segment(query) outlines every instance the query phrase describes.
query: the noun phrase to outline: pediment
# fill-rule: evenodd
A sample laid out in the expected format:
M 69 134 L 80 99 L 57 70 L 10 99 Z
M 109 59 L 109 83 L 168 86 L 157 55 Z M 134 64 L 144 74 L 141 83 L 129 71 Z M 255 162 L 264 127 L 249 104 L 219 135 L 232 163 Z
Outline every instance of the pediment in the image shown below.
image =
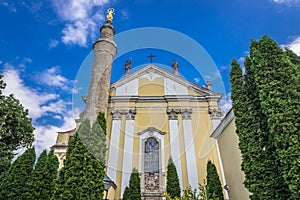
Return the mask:
M 189 81 L 178 75 L 176 75 L 172 73 L 167 70 L 163 69 L 156 65 L 152 64 L 148 64 L 148 65 L 134 72 L 123 77 L 119 80 L 111 84 L 111 90 L 113 90 L 118 88 L 125 87 L 126 83 L 128 85 L 137 85 L 138 83 L 138 79 L 143 78 L 148 78 L 149 81 L 153 81 L 157 78 L 162 77 L 166 80 L 166 84 L 176 84 L 178 87 L 188 89 L 194 92 L 200 96 L 220 96 L 221 98 L 221 94 L 219 94 L 207 89 L 206 87 L 202 87 L 195 84 Z M 127 85 L 126 88 L 127 90 Z M 170 94 L 165 94 L 168 95 Z
M 148 127 L 148 128 L 140 132 L 138 132 L 138 135 L 143 135 L 145 133 L 150 132 L 150 135 L 152 133 L 153 134 L 155 132 L 159 133 L 160 135 L 164 135 L 165 133 L 154 127 Z

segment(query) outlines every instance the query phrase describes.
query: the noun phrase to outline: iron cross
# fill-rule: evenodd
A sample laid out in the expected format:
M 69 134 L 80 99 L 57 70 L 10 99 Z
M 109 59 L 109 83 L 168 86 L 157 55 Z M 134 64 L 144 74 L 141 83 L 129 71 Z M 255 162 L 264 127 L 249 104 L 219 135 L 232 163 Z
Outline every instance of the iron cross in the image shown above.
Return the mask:
M 146 57 L 150 58 L 150 63 L 152 63 L 152 60 L 155 56 L 152 55 L 152 53 L 148 56 Z

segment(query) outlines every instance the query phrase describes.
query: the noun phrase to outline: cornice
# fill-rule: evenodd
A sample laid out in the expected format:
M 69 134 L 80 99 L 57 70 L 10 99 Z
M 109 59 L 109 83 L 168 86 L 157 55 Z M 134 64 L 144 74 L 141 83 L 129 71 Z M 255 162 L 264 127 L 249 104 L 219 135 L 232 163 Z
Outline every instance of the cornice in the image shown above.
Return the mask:
M 224 118 L 214 131 L 214 132 L 209 136 L 214 138 L 216 139 L 221 135 L 223 131 L 229 124 L 234 118 L 234 113 L 232 109 L 231 109 Z

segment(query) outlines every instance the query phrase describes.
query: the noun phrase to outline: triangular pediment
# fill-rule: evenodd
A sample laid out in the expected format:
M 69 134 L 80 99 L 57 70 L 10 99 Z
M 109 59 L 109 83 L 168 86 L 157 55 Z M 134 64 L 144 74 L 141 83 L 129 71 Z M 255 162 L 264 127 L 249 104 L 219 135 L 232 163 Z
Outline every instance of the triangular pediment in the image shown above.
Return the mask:
M 176 75 L 172 73 L 171 72 L 151 63 L 144 67 L 135 71 L 131 74 L 129 74 L 123 77 L 119 80 L 111 84 L 111 90 L 124 86 L 124 85 L 140 78 L 147 78 L 151 81 L 158 77 L 162 77 L 175 83 L 181 86 L 181 87 L 185 87 L 192 91 L 201 96 L 221 96 L 221 94 L 219 94 L 207 89 L 206 87 L 202 87 L 195 84 L 185 79 L 179 75 Z

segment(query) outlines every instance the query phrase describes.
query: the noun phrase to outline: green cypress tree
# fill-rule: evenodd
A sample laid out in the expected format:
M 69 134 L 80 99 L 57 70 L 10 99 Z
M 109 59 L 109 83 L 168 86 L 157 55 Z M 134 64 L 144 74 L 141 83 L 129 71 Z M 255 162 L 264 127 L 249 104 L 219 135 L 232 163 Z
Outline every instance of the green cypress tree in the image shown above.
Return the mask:
M 106 131 L 107 127 L 106 123 L 105 114 L 101 112 L 100 112 L 98 116 L 97 115 L 97 120 L 100 125 L 102 132 L 103 130 L 104 135 L 106 135 Z
M 123 200 L 130 200 L 130 188 L 127 186 L 126 185 L 123 195 Z
M 48 155 L 46 150 L 44 150 L 39 157 L 37 162 L 35 165 L 34 171 L 31 178 L 30 189 L 30 194 L 28 194 L 28 198 L 33 197 L 32 199 L 45 199 L 43 200 L 51 199 L 52 196 L 54 191 L 54 184 L 57 177 L 58 163 L 59 165 L 58 160 L 56 156 L 54 154 L 52 150 Z
M 71 140 L 68 147 L 67 152 L 66 159 L 64 163 L 64 167 L 62 168 L 58 182 L 55 189 L 54 199 L 103 199 L 104 187 L 103 180 L 105 172 L 105 161 L 96 159 L 94 155 L 98 155 L 99 157 L 104 157 L 104 155 L 99 155 L 101 153 L 105 154 L 106 148 L 107 147 L 103 147 L 103 141 L 100 142 L 101 137 L 99 136 L 100 132 L 100 124 L 96 121 L 93 126 L 92 130 L 90 130 L 90 121 L 86 118 L 81 124 L 78 130 L 74 135 Z M 102 144 L 101 148 L 93 145 L 98 145 Z M 96 142 L 92 140 L 99 140 Z M 103 151 L 99 153 L 100 150 L 104 150 Z
M 206 184 L 207 192 L 207 196 L 209 200 L 217 200 L 224 199 L 223 193 L 222 190 L 222 186 L 218 175 L 217 172 L 215 165 L 210 161 L 208 161 L 207 166 L 207 186 Z
M 245 173 L 245 185 L 252 194 L 250 199 L 285 199 L 286 193 L 286 187 L 283 182 L 282 177 L 280 173 L 276 155 L 274 150 L 274 146 L 270 144 L 270 135 L 268 130 L 266 117 L 262 112 L 258 95 L 258 90 L 255 84 L 254 77 L 254 73 L 251 68 L 252 62 L 250 58 L 246 56 L 245 61 L 245 76 L 243 77 L 241 68 L 234 59 L 232 63 L 231 75 L 232 93 L 233 107 L 236 118 L 237 135 L 239 136 L 239 145 L 242 155 L 242 169 Z M 255 46 L 255 42 L 253 42 L 251 47 Z
M 123 196 L 123 200 L 141 200 L 141 196 L 140 181 L 139 173 L 138 173 L 137 169 L 134 168 L 131 174 L 129 183 L 129 187 L 126 187 Z
M 28 185 L 29 187 L 29 181 L 32 174 L 33 168 L 34 162 L 35 164 L 35 159 L 36 157 L 34 148 L 28 148 L 25 152 L 14 161 L 9 169 L 5 175 L 3 182 L 0 188 L 0 198 L 4 200 L 16 200 L 14 199 L 23 200 L 28 199 L 27 194 L 29 190 Z
M 264 115 L 266 116 L 269 133 L 271 137 L 271 144 L 274 145 L 279 162 L 279 169 L 283 174 L 285 185 L 287 185 L 291 194 L 291 198 L 294 199 L 299 197 L 300 189 L 300 164 L 300 141 L 299 137 L 300 115 L 299 103 L 300 95 L 299 91 L 300 83 L 299 59 L 290 52 L 285 52 L 271 39 L 267 36 L 263 36 L 251 50 L 250 55 L 253 62 L 252 68 L 255 74 L 255 82 L 258 89 L 261 108 Z
M 181 190 L 180 187 L 179 180 L 177 172 L 176 167 L 171 157 L 170 157 L 168 162 L 167 171 L 167 183 L 166 190 L 167 192 L 170 196 L 172 198 L 180 197 Z

